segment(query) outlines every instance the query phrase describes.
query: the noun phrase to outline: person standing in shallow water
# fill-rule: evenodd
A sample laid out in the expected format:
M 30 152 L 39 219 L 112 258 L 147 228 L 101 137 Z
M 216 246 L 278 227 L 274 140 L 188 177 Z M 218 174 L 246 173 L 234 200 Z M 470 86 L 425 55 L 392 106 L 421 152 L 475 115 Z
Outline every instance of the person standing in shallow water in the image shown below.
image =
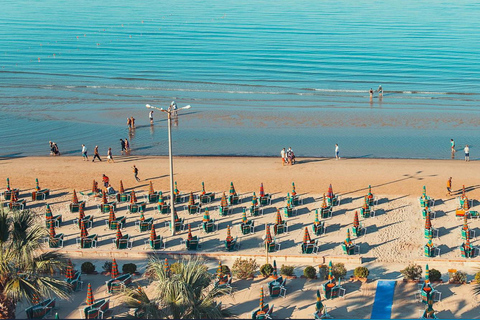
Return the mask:
M 339 154 L 339 148 L 338 144 L 335 144 L 335 154 L 336 160 L 339 160 L 340 159 Z
M 466 145 L 464 149 L 465 157 L 465 161 L 469 161 L 470 160 L 469 157 L 469 145 Z
M 456 150 L 455 149 L 455 142 L 452 138 L 450 141 L 451 145 L 451 158 L 454 159 Z
M 88 161 L 87 148 L 83 143 L 82 145 L 82 151 L 83 161 Z

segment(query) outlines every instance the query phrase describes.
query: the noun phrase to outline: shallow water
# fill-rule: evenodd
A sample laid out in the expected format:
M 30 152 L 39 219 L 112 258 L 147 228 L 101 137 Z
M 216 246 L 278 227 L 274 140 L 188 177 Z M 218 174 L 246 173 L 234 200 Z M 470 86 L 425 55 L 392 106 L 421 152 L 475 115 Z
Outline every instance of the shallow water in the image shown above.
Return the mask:
M 480 89 L 480 29 L 478 20 L 480 5 L 470 0 L 453 3 L 430 1 L 377 2 L 327 1 L 211 1 L 207 3 L 183 0 L 173 1 L 90 1 L 65 2 L 50 0 L 34 3 L 21 1 L 4 1 L 0 15 L 0 125 L 2 154 L 42 155 L 48 153 L 48 140 L 56 141 L 63 153 L 78 155 L 82 142 L 91 148 L 98 143 L 103 154 L 110 145 L 118 152 L 120 138 L 131 137 L 134 154 L 168 154 L 166 124 L 157 111 L 155 126 L 148 125 L 146 103 L 165 107 L 174 99 L 180 106 L 189 104 L 193 107 L 181 115 L 174 131 L 174 153 L 184 155 L 278 155 L 281 148 L 292 146 L 298 156 L 333 156 L 334 144 L 339 143 L 341 154 L 347 157 L 384 157 L 449 158 L 449 139 L 455 138 L 459 150 L 468 142 L 474 159 L 478 137 Z M 376 96 L 370 101 L 367 90 L 377 88 L 380 83 L 385 91 L 383 98 Z M 127 115 L 137 118 L 137 129 L 129 134 L 125 124 Z

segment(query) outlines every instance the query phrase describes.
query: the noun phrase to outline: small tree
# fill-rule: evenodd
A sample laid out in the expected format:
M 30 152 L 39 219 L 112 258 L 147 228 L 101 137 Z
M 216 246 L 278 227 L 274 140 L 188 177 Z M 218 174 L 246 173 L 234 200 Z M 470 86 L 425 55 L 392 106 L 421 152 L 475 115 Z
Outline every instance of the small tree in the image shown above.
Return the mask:
M 256 260 L 251 258 L 247 259 L 237 258 L 234 263 L 231 270 L 234 276 L 240 279 L 246 279 L 254 277 L 256 272 L 257 271 L 259 266 L 256 262 Z
M 422 274 L 422 268 L 420 265 L 410 264 L 405 268 L 399 272 L 404 276 L 405 279 L 410 280 L 417 280 L 421 278 Z
M 304 276 L 309 279 L 315 279 L 316 277 L 316 270 L 315 268 L 311 266 L 307 266 L 304 270 Z
M 282 275 L 289 276 L 293 276 L 294 274 L 294 268 L 293 266 L 283 265 L 282 265 L 280 269 L 281 276 Z
M 456 272 L 451 274 L 450 280 L 451 282 L 460 283 L 462 284 L 467 282 L 467 274 L 464 272 L 460 271 L 456 271 Z
M 93 263 L 86 261 L 88 262 L 84 262 L 81 266 L 81 269 L 82 273 L 89 274 L 91 274 L 95 272 L 95 265 Z
M 132 263 L 126 263 L 128 264 L 124 264 L 122 268 L 123 273 L 129 273 L 133 275 L 136 271 L 137 267 L 136 264 Z
M 106 261 L 102 267 L 105 272 L 111 272 L 112 268 L 112 264 L 114 264 L 110 261 Z
M 429 273 L 429 277 L 430 281 L 440 281 L 441 279 L 441 275 L 440 271 L 439 271 L 435 269 L 430 269 Z
M 369 274 L 369 272 L 368 268 L 364 267 L 358 267 L 354 269 L 354 276 L 358 278 L 367 278 Z
M 264 277 L 268 277 L 268 276 L 272 275 L 272 274 L 274 270 L 272 265 L 270 264 L 265 264 L 260 267 L 260 272 Z

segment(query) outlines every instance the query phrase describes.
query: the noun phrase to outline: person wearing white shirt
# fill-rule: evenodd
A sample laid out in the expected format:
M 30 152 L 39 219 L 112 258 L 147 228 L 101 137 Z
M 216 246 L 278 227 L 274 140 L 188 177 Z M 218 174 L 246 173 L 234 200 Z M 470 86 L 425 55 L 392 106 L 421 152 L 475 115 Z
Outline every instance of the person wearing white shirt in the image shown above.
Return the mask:
M 87 148 L 83 143 L 82 145 L 82 149 L 83 161 L 88 161 Z
M 283 166 L 285 162 L 286 156 L 285 148 L 284 147 L 281 151 L 282 166 Z
M 464 149 L 465 157 L 465 161 L 469 161 L 469 147 L 467 144 Z
M 152 109 L 149 113 L 149 115 L 150 123 L 153 124 L 153 115 L 154 111 Z
M 339 160 L 340 159 L 339 154 L 339 148 L 338 144 L 335 144 L 335 152 L 336 160 Z

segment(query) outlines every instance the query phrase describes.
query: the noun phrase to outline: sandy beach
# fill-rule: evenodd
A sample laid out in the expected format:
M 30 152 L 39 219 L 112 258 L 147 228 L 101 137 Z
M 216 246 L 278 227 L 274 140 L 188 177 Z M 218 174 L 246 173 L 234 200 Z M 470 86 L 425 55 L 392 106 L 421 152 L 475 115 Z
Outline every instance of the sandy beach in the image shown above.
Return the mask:
M 175 157 L 175 179 L 181 192 L 200 192 L 202 180 L 208 192 L 217 192 L 215 201 L 204 206 L 217 221 L 219 230 L 205 235 L 197 227 L 201 222 L 203 214 L 191 215 L 183 211 L 183 204 L 178 206 L 179 216 L 192 226 L 192 233 L 200 237 L 202 248 L 196 254 L 204 258 L 213 272 L 218 261 L 231 266 L 237 256 L 254 257 L 260 265 L 265 263 L 265 253 L 259 246 L 267 224 L 274 224 L 276 210 L 285 206 L 285 197 L 291 190 L 291 183 L 295 182 L 297 192 L 305 202 L 297 207 L 297 215 L 286 219 L 290 231 L 277 237 L 282 248 L 268 257 L 276 260 L 279 265 L 286 264 L 296 266 L 295 273 L 300 276 L 307 265 L 317 266 L 330 261 L 345 263 L 348 278 L 356 266 L 363 265 L 370 269 L 371 279 L 401 279 L 400 270 L 411 262 L 429 266 L 442 272 L 443 280 L 448 281 L 447 270 L 453 268 L 467 272 L 470 281 L 474 276 L 479 258 L 468 260 L 461 257 L 458 247 L 462 242 L 460 235 L 462 221 L 455 218 L 456 198 L 464 184 L 470 200 L 480 198 L 474 173 L 480 168 L 480 162 L 472 162 L 441 160 L 315 159 L 299 159 L 295 166 L 282 166 L 278 158 Z M 27 199 L 27 208 L 35 212 L 43 222 L 45 201 L 31 201 L 30 192 L 35 188 L 35 178 L 39 179 L 41 188 L 51 188 L 51 196 L 46 202 L 52 206 L 54 214 L 62 214 L 64 222 L 56 231 L 66 234 L 65 247 L 59 250 L 75 259 L 75 264 L 96 259 L 99 272 L 104 261 L 114 257 L 118 260 L 139 262 L 139 268 L 145 263 L 148 252 L 144 248 L 144 240 L 148 240 L 148 233 L 140 233 L 134 225 L 141 215 L 127 213 L 127 204 L 119 204 L 116 216 L 125 215 L 128 221 L 122 234 L 129 234 L 134 240 L 132 250 L 113 250 L 112 241 L 116 232 L 106 230 L 104 220 L 109 218 L 97 209 L 98 200 L 88 199 L 85 213 L 94 215 L 94 227 L 88 232 L 98 234 L 101 238 L 97 249 L 88 250 L 76 248 L 75 240 L 80 231 L 71 224 L 76 215 L 68 212 L 65 205 L 71 200 L 73 188 L 79 191 L 90 190 L 93 178 L 100 182 L 103 173 L 109 176 L 112 186 L 117 189 L 121 179 L 127 190 L 135 190 L 140 196 L 148 192 L 149 182 L 153 182 L 154 188 L 167 193 L 169 188 L 168 157 L 134 157 L 117 157 L 116 163 L 83 161 L 76 157 L 2 158 L 0 181 L 10 178 L 11 187 L 20 189 L 20 197 Z M 287 298 L 275 301 L 275 317 L 306 318 L 314 312 L 315 290 L 323 281 L 296 279 L 291 281 Z M 346 283 L 347 294 L 345 298 L 326 302 L 335 318 L 369 318 L 375 294 L 376 281 L 365 284 Z M 301 255 L 300 248 L 305 226 L 311 230 L 315 209 L 321 207 L 321 198 L 330 183 L 341 198 L 341 205 L 334 208 L 332 218 L 326 219 L 327 231 L 323 236 L 310 235 L 320 243 L 319 253 L 312 255 Z M 470 297 L 471 285 L 459 286 L 441 284 L 439 289 L 444 297 L 435 309 L 447 317 L 476 317 L 472 312 L 477 302 Z M 339 245 L 345 238 L 347 230 L 352 227 L 354 212 L 363 205 L 363 197 L 368 191 L 368 185 L 372 185 L 372 192 L 379 199 L 375 217 L 360 220 L 367 229 L 366 235 L 352 240 L 360 246 L 360 255 L 346 256 Z M 423 257 L 423 246 L 426 242 L 423 233 L 424 224 L 418 199 L 425 185 L 427 194 L 436 200 L 434 226 L 439 232 L 439 237 L 432 240 L 441 250 L 441 257 L 429 258 Z M 255 281 L 236 281 L 237 293 L 232 297 L 223 298 L 224 305 L 232 305 L 232 311 L 242 318 L 247 316 L 258 301 L 259 286 L 267 282 Z M 186 230 L 172 237 L 165 223 L 170 217 L 156 213 L 153 204 L 148 204 L 145 217 L 154 217 L 157 233 L 165 237 L 167 248 L 159 253 L 173 259 L 191 255 L 179 241 L 187 236 Z M 272 204 L 264 207 L 264 214 L 255 218 L 255 234 L 244 236 L 239 232 L 242 208 L 249 207 L 252 193 L 259 192 L 260 183 L 264 184 L 265 192 L 273 194 Z M 414 302 L 415 285 L 398 282 L 391 317 L 418 318 L 423 307 L 421 303 Z M 232 214 L 222 218 L 217 212 L 221 191 L 228 192 L 232 180 L 244 202 L 234 206 Z M 241 244 L 240 249 L 231 253 L 225 252 L 222 242 L 226 235 L 227 224 L 232 226 L 232 236 L 238 236 Z M 104 276 L 88 276 L 98 286 L 96 290 L 104 293 Z M 78 317 L 78 311 L 73 312 L 64 306 L 59 316 L 73 318 Z M 468 223 L 471 229 L 480 235 L 480 220 L 472 219 Z M 453 195 L 446 196 L 446 180 L 453 176 Z M 135 181 L 132 170 L 133 164 L 139 168 L 140 183 Z M 86 290 L 75 294 L 75 303 L 81 303 Z M 474 200 L 473 210 L 477 210 L 478 201 Z M 475 238 L 471 242 L 475 247 L 479 241 Z M 401 309 L 409 304 L 408 312 Z

